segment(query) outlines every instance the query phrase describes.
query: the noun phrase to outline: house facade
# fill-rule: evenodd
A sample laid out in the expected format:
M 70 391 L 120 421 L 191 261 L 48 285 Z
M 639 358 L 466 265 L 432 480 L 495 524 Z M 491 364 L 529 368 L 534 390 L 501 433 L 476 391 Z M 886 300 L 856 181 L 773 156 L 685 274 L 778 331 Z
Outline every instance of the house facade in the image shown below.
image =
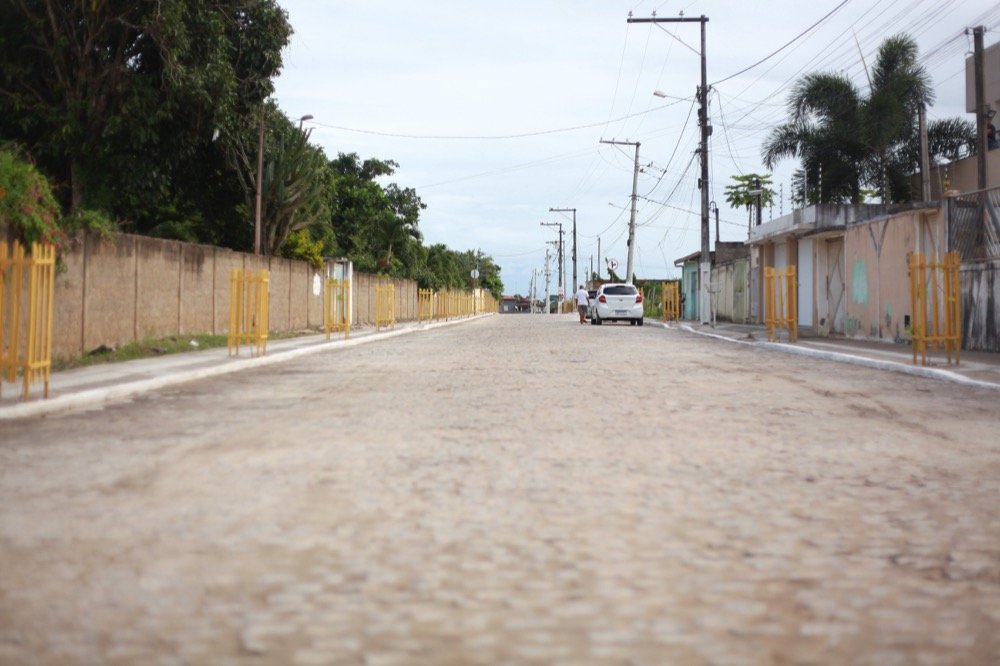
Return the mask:
M 932 175 L 932 192 L 945 187 L 940 198 L 923 203 L 892 205 L 823 205 L 807 207 L 754 228 L 750 236 L 753 313 L 753 320 L 759 323 L 764 297 L 761 276 L 765 267 L 784 268 L 795 265 L 798 282 L 798 327 L 822 336 L 836 335 L 897 342 L 910 340 L 911 309 L 908 261 L 911 253 L 919 253 L 939 262 L 948 251 L 958 251 L 961 257 L 962 317 L 963 349 L 1000 351 L 1000 287 L 1000 149 L 988 153 L 988 179 L 991 189 L 976 191 L 975 156 L 939 168 Z

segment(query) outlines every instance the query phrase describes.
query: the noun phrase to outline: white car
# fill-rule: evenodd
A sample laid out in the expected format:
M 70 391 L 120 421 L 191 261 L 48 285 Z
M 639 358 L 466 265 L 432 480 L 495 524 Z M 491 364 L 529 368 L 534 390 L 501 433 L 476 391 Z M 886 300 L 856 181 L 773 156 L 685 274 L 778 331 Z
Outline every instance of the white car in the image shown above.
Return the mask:
M 616 283 L 608 283 L 600 286 L 597 291 L 596 298 L 593 302 L 591 325 L 600 325 L 605 321 L 628 321 L 632 325 L 643 325 L 643 317 L 644 313 L 642 293 L 632 284 Z

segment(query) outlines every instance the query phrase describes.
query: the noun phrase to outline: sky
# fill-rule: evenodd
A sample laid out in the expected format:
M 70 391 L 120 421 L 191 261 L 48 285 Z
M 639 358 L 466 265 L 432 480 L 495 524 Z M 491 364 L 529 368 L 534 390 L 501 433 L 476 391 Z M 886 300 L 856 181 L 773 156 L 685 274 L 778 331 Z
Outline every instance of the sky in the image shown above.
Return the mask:
M 937 96 L 928 118 L 973 117 L 965 112 L 965 60 L 972 47 L 971 26 L 986 25 L 986 46 L 1000 41 L 1000 5 L 993 0 L 761 0 L 676 0 L 661 2 L 610 0 L 434 0 L 280 0 L 294 30 L 273 97 L 293 121 L 310 114 L 311 141 L 333 158 L 340 152 L 398 162 L 399 168 L 384 181 L 415 189 L 425 206 L 419 225 L 426 245 L 441 243 L 456 251 L 479 250 L 500 265 L 505 294 L 529 294 L 534 275 L 537 297 L 544 298 L 546 251 L 551 252 L 551 291 L 557 292 L 556 245 L 560 221 L 565 235 L 565 283 L 573 294 L 573 213 L 550 212 L 550 208 L 576 208 L 577 284 L 598 269 L 607 278 L 606 259 L 615 260 L 624 275 L 635 148 L 600 141 L 640 142 L 634 266 L 636 277 L 655 280 L 680 276 L 674 260 L 701 249 L 701 228 L 696 91 L 700 82 L 700 23 L 628 24 L 627 18 L 707 17 L 705 46 L 711 124 L 709 198 L 718 204 L 721 241 L 747 240 L 747 211 L 726 206 L 724 192 L 734 174 L 765 173 L 760 148 L 771 129 L 787 119 L 786 97 L 797 79 L 810 71 L 847 74 L 863 92 L 867 87 L 866 71 L 885 37 L 905 32 L 916 39 Z M 790 212 L 790 179 L 798 161 L 786 159 L 772 172 L 778 199 L 762 220 Z M 714 216 L 710 225 L 711 243 L 716 241 Z

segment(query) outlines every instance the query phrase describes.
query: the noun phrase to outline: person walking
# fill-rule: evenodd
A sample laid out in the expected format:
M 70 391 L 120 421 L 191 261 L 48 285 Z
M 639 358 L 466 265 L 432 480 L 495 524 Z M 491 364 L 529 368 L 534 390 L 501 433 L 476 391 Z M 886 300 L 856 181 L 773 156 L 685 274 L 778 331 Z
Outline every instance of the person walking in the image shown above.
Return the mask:
M 579 316 L 579 323 L 584 325 L 586 318 L 586 314 L 587 308 L 590 303 L 589 295 L 583 284 L 580 284 L 578 290 L 575 295 Z

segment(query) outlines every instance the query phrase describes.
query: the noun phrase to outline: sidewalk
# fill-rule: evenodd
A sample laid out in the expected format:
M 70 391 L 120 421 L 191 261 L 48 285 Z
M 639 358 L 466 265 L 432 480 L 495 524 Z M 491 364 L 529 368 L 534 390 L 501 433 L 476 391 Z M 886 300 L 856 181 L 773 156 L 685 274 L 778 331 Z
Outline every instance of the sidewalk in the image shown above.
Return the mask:
M 269 341 L 265 356 L 251 357 L 252 345 L 243 345 L 238 356 L 230 356 L 226 347 L 148 358 L 116 363 L 105 363 L 51 373 L 48 399 L 43 398 L 44 385 L 37 382 L 30 387 L 30 398 L 26 401 L 21 400 L 23 382 L 3 383 L 0 398 L 0 420 L 42 415 L 105 402 L 197 379 L 221 375 L 253 367 L 259 367 L 322 351 L 353 346 L 419 331 L 463 322 L 487 315 L 431 323 L 401 322 L 391 329 L 377 330 L 370 328 L 352 330 L 350 339 L 344 339 L 343 334 L 333 333 L 329 341 L 324 334 Z
M 690 322 L 670 322 L 662 326 L 720 339 L 737 344 L 749 345 L 789 353 L 864 366 L 872 368 L 986 388 L 1000 389 L 1000 354 L 984 352 L 961 351 L 959 364 L 948 365 L 947 358 L 942 350 L 927 350 L 927 365 L 913 364 L 913 353 L 910 345 L 837 337 L 822 337 L 800 330 L 799 340 L 793 344 L 786 341 L 768 342 L 765 326 L 718 322 L 713 326 Z

